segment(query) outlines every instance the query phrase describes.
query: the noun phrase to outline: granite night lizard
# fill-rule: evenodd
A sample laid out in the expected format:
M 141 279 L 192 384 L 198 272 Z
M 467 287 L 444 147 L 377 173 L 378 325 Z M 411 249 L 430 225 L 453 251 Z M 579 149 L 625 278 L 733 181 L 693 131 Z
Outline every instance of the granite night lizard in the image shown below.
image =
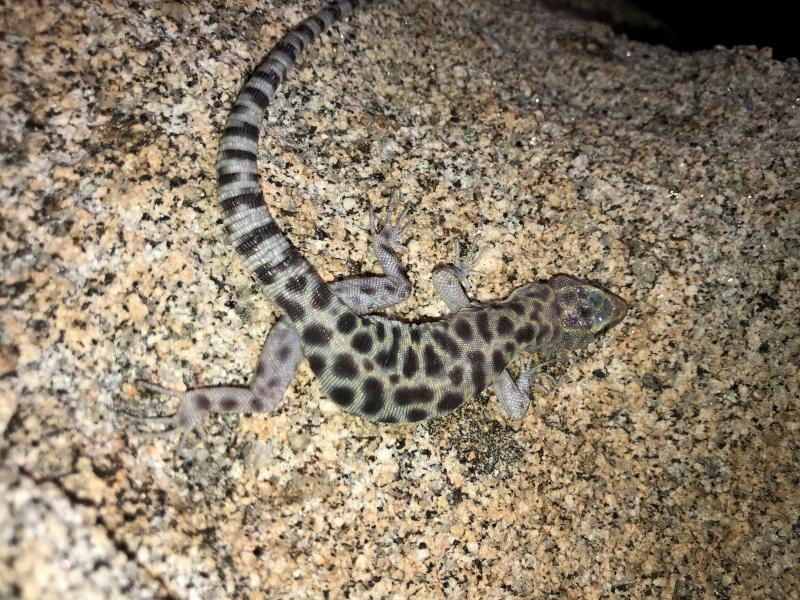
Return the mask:
M 304 355 L 325 394 L 345 411 L 372 421 L 391 423 L 417 422 L 448 413 L 491 386 L 503 411 L 510 418 L 521 419 L 527 411 L 532 370 L 526 368 L 515 383 L 505 368 L 522 350 L 547 354 L 582 347 L 624 318 L 627 305 L 618 296 L 587 282 L 561 275 L 542 283 L 532 283 L 518 288 L 504 300 L 483 304 L 470 302 L 461 286 L 468 271 L 458 264 L 437 269 L 432 281 L 451 313 L 431 322 L 407 323 L 368 313 L 399 303 L 409 296 L 412 288 L 397 257 L 404 226 L 401 220 L 388 218 L 380 230 L 372 227 L 371 247 L 385 275 L 358 277 L 330 283 L 324 281 L 281 231 L 265 205 L 257 173 L 257 152 L 261 122 L 274 94 L 299 55 L 327 28 L 357 7 L 359 0 L 343 0 L 320 10 L 288 32 L 253 72 L 235 101 L 221 137 L 217 159 L 219 198 L 226 230 L 240 255 L 282 314 L 266 338 L 250 387 L 221 386 L 198 388 L 182 392 L 147 383 L 148 389 L 182 398 L 176 414 L 167 417 L 182 431 L 196 429 L 207 412 L 261 412 L 274 410 L 280 403 Z

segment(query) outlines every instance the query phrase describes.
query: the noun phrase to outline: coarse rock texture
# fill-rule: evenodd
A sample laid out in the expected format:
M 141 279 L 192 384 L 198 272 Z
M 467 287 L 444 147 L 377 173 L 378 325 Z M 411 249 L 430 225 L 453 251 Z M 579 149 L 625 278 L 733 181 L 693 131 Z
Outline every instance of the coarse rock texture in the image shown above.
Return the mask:
M 340 412 L 325 400 L 305 363 L 281 408 L 274 415 L 210 416 L 205 437 L 146 439 L 126 413 L 167 414 L 177 402 L 138 390 L 137 377 L 175 387 L 248 381 L 264 336 L 277 316 L 225 238 L 216 201 L 215 156 L 222 124 L 246 75 L 284 31 L 320 6 L 296 1 L 158 2 L 4 2 L 0 40 L 0 308 L 0 596 L 31 598 L 159 597 L 418 598 L 668 597 L 783 598 L 798 593 L 800 559 L 798 282 L 800 270 L 800 68 L 797 61 L 775 62 L 767 49 L 737 48 L 682 54 L 617 37 L 604 25 L 571 18 L 521 0 L 391 1 L 360 9 L 304 54 L 271 107 L 261 154 L 264 194 L 287 234 L 327 279 L 377 268 L 368 248 L 369 213 L 397 193 L 414 215 L 405 259 L 416 293 L 389 313 L 408 320 L 442 314 L 429 277 L 434 265 L 451 260 L 453 240 L 478 258 L 471 294 L 480 301 L 501 296 L 528 281 L 563 273 L 598 281 L 630 302 L 627 319 L 598 342 L 549 366 L 524 421 L 506 421 L 490 393 L 446 418 L 416 426 L 375 425 Z

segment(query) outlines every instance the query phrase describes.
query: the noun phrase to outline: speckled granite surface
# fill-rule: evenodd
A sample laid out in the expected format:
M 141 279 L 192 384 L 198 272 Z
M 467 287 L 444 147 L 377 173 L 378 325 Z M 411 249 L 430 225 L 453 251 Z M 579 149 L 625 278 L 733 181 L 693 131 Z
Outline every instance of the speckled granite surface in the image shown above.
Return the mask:
M 206 438 L 192 438 L 174 461 L 177 439 L 142 440 L 120 410 L 154 413 L 174 407 L 133 387 L 137 376 L 175 386 L 247 381 L 274 312 L 225 240 L 215 202 L 214 161 L 220 127 L 245 75 L 287 27 L 313 11 L 317 3 L 237 1 L 228 3 L 28 2 L 4 4 L 0 40 L 0 246 L 3 255 L 0 294 L 0 596 L 79 598 L 111 597 L 468 598 L 783 598 L 798 593 L 800 521 L 798 457 L 798 283 L 800 268 L 800 67 L 748 48 L 685 55 L 616 38 L 603 26 L 549 13 L 525 2 L 408 2 L 376 5 L 336 28 L 302 58 L 270 115 L 270 142 L 262 146 L 265 192 L 287 233 L 327 278 L 375 268 L 366 243 L 369 206 L 382 206 L 395 189 L 413 206 L 414 224 L 406 261 L 416 294 L 392 313 L 407 318 L 441 314 L 429 277 L 434 264 L 450 260 L 450 240 L 483 251 L 473 293 L 482 300 L 507 293 L 522 282 L 563 272 L 599 281 L 631 301 L 626 321 L 600 342 L 548 369 L 559 384 L 538 393 L 524 422 L 505 421 L 489 395 L 442 420 L 416 427 L 376 426 L 338 412 L 323 400 L 305 365 L 277 415 L 208 418 Z

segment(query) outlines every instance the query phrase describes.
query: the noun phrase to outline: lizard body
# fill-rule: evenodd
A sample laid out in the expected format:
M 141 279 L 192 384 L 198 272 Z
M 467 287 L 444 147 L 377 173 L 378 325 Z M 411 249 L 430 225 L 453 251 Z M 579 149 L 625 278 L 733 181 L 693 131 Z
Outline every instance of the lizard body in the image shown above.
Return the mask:
M 285 236 L 268 211 L 257 177 L 257 152 L 261 122 L 273 96 L 300 53 L 328 27 L 358 5 L 358 0 L 343 0 L 323 9 L 288 32 L 255 70 L 236 99 L 221 138 L 218 156 L 219 199 L 229 237 L 271 300 L 283 313 L 266 340 L 250 388 L 226 386 L 200 388 L 179 393 L 183 403 L 174 417 L 179 428 L 194 429 L 208 411 L 262 412 L 277 408 L 304 354 L 326 395 L 347 412 L 375 421 L 390 423 L 416 422 L 448 413 L 492 385 L 507 416 L 521 419 L 528 407 L 529 371 L 514 382 L 504 368 L 522 350 L 550 353 L 581 347 L 621 320 L 627 308 L 621 299 L 604 289 L 567 276 L 558 276 L 547 282 L 528 284 L 514 291 L 507 299 L 487 304 L 470 303 L 460 284 L 466 272 L 458 267 L 445 267 L 434 272 L 434 284 L 452 313 L 432 322 L 410 324 L 366 313 L 400 302 L 412 291 L 396 255 L 403 226 L 388 221 L 380 231 L 373 230 L 372 247 L 386 275 L 360 277 L 327 284 Z M 176 393 L 151 384 L 158 391 Z

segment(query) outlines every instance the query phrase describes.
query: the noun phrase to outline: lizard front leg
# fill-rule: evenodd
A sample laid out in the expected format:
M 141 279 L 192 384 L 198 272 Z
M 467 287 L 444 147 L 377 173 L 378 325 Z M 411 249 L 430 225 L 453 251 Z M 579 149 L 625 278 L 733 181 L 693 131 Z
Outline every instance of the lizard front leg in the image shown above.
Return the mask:
M 435 270 L 432 276 L 434 288 L 452 313 L 471 304 L 469 299 L 464 290 L 468 275 L 479 273 L 470 269 L 463 264 L 459 256 L 458 244 L 454 249 L 454 264 L 444 266 Z M 530 384 L 534 370 L 525 368 L 515 383 L 506 369 L 500 372 L 490 387 L 495 394 L 503 412 L 508 418 L 517 420 L 523 418 L 527 412 L 530 402 L 529 392 Z

